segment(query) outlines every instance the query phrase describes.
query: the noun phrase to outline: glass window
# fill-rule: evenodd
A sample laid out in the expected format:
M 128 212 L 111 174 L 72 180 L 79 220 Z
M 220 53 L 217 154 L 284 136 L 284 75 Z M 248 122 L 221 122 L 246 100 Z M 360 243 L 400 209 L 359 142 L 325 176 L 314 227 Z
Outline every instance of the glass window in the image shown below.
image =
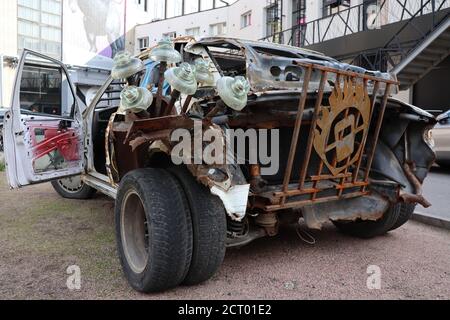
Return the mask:
M 249 26 L 251 26 L 252 22 L 252 12 L 250 11 L 242 15 L 241 16 L 241 28 L 245 28 Z
M 281 7 L 279 3 L 275 3 L 266 8 L 266 36 L 278 36 L 279 38 L 279 34 L 282 30 L 282 16 Z M 279 42 L 280 39 L 274 39 L 275 41 L 273 42 Z
M 165 0 L 156 0 L 152 1 L 153 6 L 150 8 L 152 17 L 156 20 L 165 18 Z
M 40 6 L 40 0 L 18 0 L 18 4 L 23 6 L 39 10 Z
M 183 4 L 183 0 L 170 0 L 172 1 L 167 1 L 167 17 L 165 18 L 168 18 L 180 16 L 182 15 Z
M 173 39 L 175 39 L 177 36 L 176 32 L 167 32 L 169 33 L 165 33 L 164 32 L 163 37 L 167 37 Z
M 72 113 L 75 102 L 74 96 L 71 89 L 66 75 L 59 65 L 49 61 L 43 60 L 31 54 L 28 54 L 23 69 L 20 87 L 20 105 L 21 109 L 33 113 L 69 117 Z
M 199 7 L 199 1 L 197 0 L 186 0 L 185 3 L 185 10 L 184 14 L 188 14 L 196 12 L 198 12 L 200 8 Z
M 213 9 L 214 5 L 214 0 L 201 0 L 201 8 L 200 8 L 202 11 L 207 10 Z
M 18 18 L 24 19 L 30 21 L 39 22 L 39 12 L 40 11 L 29 8 L 19 6 L 18 9 Z
M 192 28 L 186 29 L 186 35 L 196 37 L 200 35 L 200 27 L 196 27 Z
M 18 31 L 21 35 L 30 37 L 35 38 L 39 38 L 40 34 L 40 29 L 38 24 L 30 22 L 20 20 L 18 23 Z
M 149 37 L 143 37 L 145 38 L 140 38 L 138 39 L 139 49 L 142 50 L 143 50 L 149 47 Z
M 351 6 L 350 5 L 350 0 L 323 0 L 323 17 L 325 17 L 346 9 Z
M 221 23 L 210 25 L 210 35 L 213 36 L 217 36 L 226 35 L 227 30 L 227 26 L 225 22 Z
M 59 0 L 40 0 L 42 1 L 41 6 L 41 10 L 45 12 L 56 14 L 61 14 L 61 1 Z
M 41 18 L 42 23 L 45 24 L 52 26 L 59 27 L 61 26 L 61 17 L 57 15 L 45 13 L 42 13 Z
M 61 70 L 57 68 L 44 68 L 31 65 L 25 65 L 22 76 L 21 83 L 20 99 L 21 109 L 30 111 L 34 113 L 39 113 L 57 115 L 62 116 L 61 101 L 62 77 Z

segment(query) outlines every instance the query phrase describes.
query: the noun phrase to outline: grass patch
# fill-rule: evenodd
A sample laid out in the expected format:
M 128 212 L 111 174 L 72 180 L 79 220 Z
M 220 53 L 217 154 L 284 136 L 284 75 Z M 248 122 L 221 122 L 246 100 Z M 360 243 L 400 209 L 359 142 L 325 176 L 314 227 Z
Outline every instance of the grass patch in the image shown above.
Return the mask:
M 5 168 L 5 164 L 3 160 L 0 160 L 0 172 L 4 172 L 6 167 Z

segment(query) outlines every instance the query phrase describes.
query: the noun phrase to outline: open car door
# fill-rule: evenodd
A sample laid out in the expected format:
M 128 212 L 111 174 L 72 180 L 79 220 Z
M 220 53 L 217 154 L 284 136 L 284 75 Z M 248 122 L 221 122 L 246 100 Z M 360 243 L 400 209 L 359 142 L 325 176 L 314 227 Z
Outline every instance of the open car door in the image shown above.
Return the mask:
M 25 186 L 82 174 L 84 167 L 84 138 L 82 117 L 77 102 L 74 88 L 69 78 L 67 69 L 61 62 L 32 51 L 25 50 L 19 64 L 13 94 L 11 109 L 5 114 L 4 125 L 4 142 L 8 181 L 12 188 L 19 188 Z

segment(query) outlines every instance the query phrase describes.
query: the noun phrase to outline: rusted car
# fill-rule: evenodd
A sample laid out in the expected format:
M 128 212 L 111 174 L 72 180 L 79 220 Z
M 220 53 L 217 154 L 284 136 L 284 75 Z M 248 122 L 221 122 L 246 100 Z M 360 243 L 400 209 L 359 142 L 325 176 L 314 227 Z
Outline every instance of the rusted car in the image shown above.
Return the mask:
M 344 233 L 363 238 L 377 237 L 398 228 L 407 222 L 417 204 L 430 205 L 422 195 L 421 186 L 435 158 L 427 138 L 436 121 L 430 113 L 391 98 L 398 85 L 396 79 L 390 75 L 342 63 L 316 52 L 274 44 L 222 38 L 193 39 L 181 38 L 172 43 L 166 39 L 134 59 L 123 52 L 115 57 L 116 64 L 111 76 L 89 106 L 84 106 L 70 82 L 65 66 L 57 61 L 27 50 L 19 65 L 12 109 L 5 116 L 5 144 L 8 179 L 12 188 L 51 181 L 61 196 L 73 199 L 89 199 L 97 190 L 115 199 L 116 234 L 118 251 L 125 275 L 134 289 L 144 292 L 162 291 L 182 284 L 195 285 L 210 279 L 222 264 L 226 248 L 243 246 L 258 238 L 276 236 L 283 224 L 298 224 L 302 218 L 307 227 L 317 230 L 330 221 Z M 244 131 L 244 153 L 237 162 L 205 163 L 199 155 L 209 147 L 204 136 L 213 134 L 217 153 L 238 154 L 236 148 L 227 148 L 228 130 Z M 48 87 L 68 90 L 50 90 L 52 94 L 63 93 L 51 104 L 41 101 L 33 108 L 26 93 L 32 72 L 47 73 Z M 261 156 L 251 161 L 250 151 L 255 144 L 277 154 L 279 165 L 274 168 Z M 193 142 L 193 154 L 176 152 L 179 140 L 173 138 L 175 132 L 188 133 Z M 256 130 L 258 139 L 251 141 L 246 130 Z

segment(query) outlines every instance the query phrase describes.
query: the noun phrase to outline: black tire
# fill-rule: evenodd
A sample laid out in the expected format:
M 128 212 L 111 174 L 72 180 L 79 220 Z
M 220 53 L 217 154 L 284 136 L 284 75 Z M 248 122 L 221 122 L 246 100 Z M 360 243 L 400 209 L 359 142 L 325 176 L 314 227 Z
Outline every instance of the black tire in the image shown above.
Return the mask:
M 415 210 L 416 206 L 417 205 L 413 204 L 402 203 L 397 205 L 401 207 L 400 208 L 399 217 L 398 218 L 394 225 L 391 229 L 391 231 L 399 228 L 408 222 L 411 218 Z
M 68 199 L 72 199 L 81 200 L 90 199 L 96 194 L 96 190 L 85 184 L 81 181 L 81 177 L 73 177 L 65 179 L 61 179 L 56 181 L 52 181 L 51 183 L 55 191 L 62 197 Z
M 185 285 L 197 285 L 210 279 L 218 270 L 221 266 L 225 257 L 226 247 L 226 234 L 227 230 L 226 213 L 225 209 L 220 199 L 216 196 L 212 195 L 209 189 L 197 182 L 190 172 L 184 167 L 173 167 L 168 170 L 176 177 L 183 188 L 187 197 L 190 208 L 193 228 L 193 252 L 191 264 L 189 271 L 183 283 Z
M 120 185 L 116 202 L 115 214 L 117 247 L 120 260 L 126 277 L 131 286 L 136 290 L 143 293 L 160 292 L 177 287 L 184 280 L 189 269 L 192 256 L 192 225 L 186 197 L 181 187 L 173 176 L 166 171 L 158 169 L 140 169 L 129 173 L 123 179 Z
M 390 231 L 399 219 L 400 213 L 400 205 L 392 205 L 383 216 L 382 218 L 376 221 L 366 221 L 358 220 L 353 222 L 339 221 L 334 222 L 335 226 L 343 233 L 359 238 L 368 239 L 384 235 Z

